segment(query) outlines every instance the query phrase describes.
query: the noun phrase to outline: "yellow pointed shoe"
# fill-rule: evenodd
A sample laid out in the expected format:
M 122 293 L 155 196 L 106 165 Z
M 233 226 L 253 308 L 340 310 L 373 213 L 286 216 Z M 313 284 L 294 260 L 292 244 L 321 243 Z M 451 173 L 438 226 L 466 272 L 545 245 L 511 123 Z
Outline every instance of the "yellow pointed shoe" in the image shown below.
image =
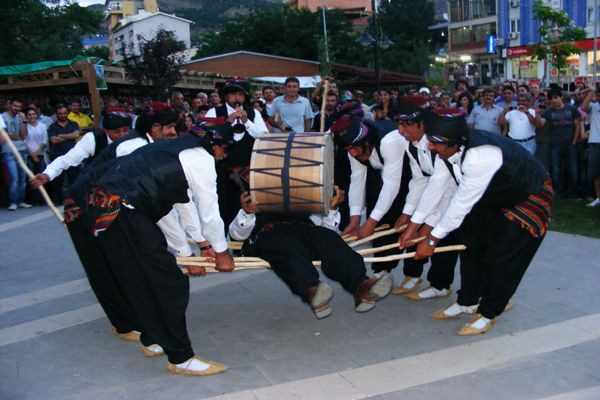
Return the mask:
M 166 364 L 169 371 L 175 374 L 187 375 L 194 376 L 208 376 L 217 374 L 225 371 L 229 369 L 229 367 L 223 364 L 218 363 L 195 355 L 184 363 L 178 365 L 170 363 Z M 209 368 L 202 370 L 195 370 L 191 368 L 191 364 L 196 360 L 209 365 Z M 185 363 L 185 367 L 181 365 Z
M 507 303 L 503 311 L 503 312 L 507 312 L 513 309 L 515 303 L 511 297 Z
M 414 291 L 406 295 L 406 297 L 412 300 L 424 300 L 438 298 L 443 298 L 447 297 L 452 293 L 452 289 L 446 289 L 438 290 L 433 287 L 429 286 L 428 287 L 419 291 Z
M 114 326 L 111 325 L 111 329 L 120 339 L 128 341 L 139 341 L 141 333 L 137 331 L 133 330 L 129 332 L 125 333 L 119 333 Z
M 432 318 L 445 320 L 449 319 L 453 319 L 457 317 L 462 314 L 473 315 L 475 314 L 478 308 L 478 305 L 468 306 L 462 306 L 455 302 L 451 304 L 440 309 L 432 314 L 431 315 Z M 452 312 L 446 312 L 447 310 Z
M 400 283 L 399 285 L 393 288 L 392 293 L 395 295 L 405 295 L 405 294 L 413 292 L 419 289 L 422 281 L 422 279 L 418 278 L 416 282 L 412 287 L 408 287 L 407 289 L 406 285 L 413 279 L 415 279 L 414 277 L 410 277 L 406 276 Z
M 149 346 L 145 346 L 141 344 L 140 348 L 145 357 L 152 358 L 164 355 L 164 351 L 161 346 L 157 344 L 153 344 Z
M 481 328 L 477 328 L 472 325 L 481 318 L 483 318 L 481 314 L 476 314 L 473 319 L 463 326 L 457 333 L 461 336 L 469 336 L 482 334 L 488 332 L 496 322 L 495 318 L 490 320 Z

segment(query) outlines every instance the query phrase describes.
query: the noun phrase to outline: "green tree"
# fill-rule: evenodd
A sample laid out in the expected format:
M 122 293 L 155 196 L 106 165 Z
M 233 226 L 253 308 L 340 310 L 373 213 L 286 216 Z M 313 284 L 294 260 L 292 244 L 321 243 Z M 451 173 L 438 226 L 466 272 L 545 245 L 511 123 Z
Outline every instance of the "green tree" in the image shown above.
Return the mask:
M 140 89 L 146 93 L 150 92 L 151 97 L 157 100 L 166 100 L 169 91 L 181 78 L 179 70 L 184 60 L 183 55 L 177 53 L 183 51 L 186 47 L 184 42 L 177 40 L 173 31 L 166 30 L 160 27 L 153 38 L 148 39 L 141 35 L 137 35 L 138 43 L 138 48 L 131 47 L 127 48 L 123 47 L 121 51 L 124 58 L 123 62 L 125 68 Z
M 82 49 L 81 39 L 83 35 L 94 33 L 101 29 L 102 19 L 102 13 L 90 11 L 75 3 L 56 1 L 45 2 L 41 0 L 3 0 L 2 19 L 0 26 L 0 34 L 3 39 L 0 43 L 0 65 L 8 65 L 60 59 L 69 59 L 81 53 Z
M 217 54 L 241 50 L 253 51 L 282 56 L 311 60 L 323 60 L 322 52 L 323 46 L 323 29 L 321 12 L 312 12 L 307 9 L 295 9 L 278 7 L 262 12 L 257 12 L 247 15 L 240 15 L 228 23 L 224 24 L 220 32 L 210 32 L 202 36 L 203 43 L 195 57 L 199 58 Z M 327 23 L 330 59 L 337 62 L 355 64 L 358 59 L 363 56 L 364 51 L 355 41 L 351 25 L 342 11 L 338 10 L 329 10 L 327 14 Z
M 428 29 L 434 22 L 434 4 L 432 0 L 391 0 L 381 3 L 378 15 L 379 37 L 385 34 L 394 44 L 389 48 L 381 52 L 381 64 L 382 68 L 403 72 L 421 74 L 428 69 L 432 52 L 431 46 L 432 32 Z
M 84 50 L 80 53 L 84 56 L 97 57 L 102 58 L 106 60 L 110 60 L 110 51 L 109 47 L 105 46 L 93 46 Z
M 534 4 L 534 17 L 540 21 L 540 25 L 538 31 L 541 37 L 541 43 L 529 46 L 537 59 L 548 59 L 559 71 L 564 70 L 567 66 L 567 58 L 573 54 L 578 54 L 582 51 L 576 47 L 573 42 L 579 40 L 585 39 L 586 33 L 585 29 L 573 27 L 573 22 L 564 10 L 556 10 L 549 6 L 544 4 L 541 0 L 537 0 Z

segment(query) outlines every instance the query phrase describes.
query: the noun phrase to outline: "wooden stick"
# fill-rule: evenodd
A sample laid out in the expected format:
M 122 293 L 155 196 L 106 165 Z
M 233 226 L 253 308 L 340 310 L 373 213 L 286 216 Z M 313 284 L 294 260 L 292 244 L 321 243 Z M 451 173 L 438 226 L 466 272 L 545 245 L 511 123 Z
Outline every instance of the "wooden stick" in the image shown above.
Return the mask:
M 241 250 L 243 243 L 244 242 L 236 241 L 231 241 L 227 243 L 230 250 Z M 188 239 L 188 243 L 197 245 L 197 244 L 193 239 L 189 238 Z
M 322 100 L 320 119 L 320 129 L 323 133 L 325 130 L 325 118 L 326 100 L 329 87 L 329 82 L 330 81 L 326 80 L 323 87 Z
M 187 262 L 195 262 L 209 260 L 213 260 L 213 259 L 209 257 L 197 256 L 191 256 L 187 257 L 177 257 L 177 263 L 182 264 L 186 263 Z M 258 262 L 263 261 L 263 259 L 256 257 L 234 257 L 234 262 L 238 263 L 253 262 Z
M 378 257 L 364 258 L 364 262 L 367 263 L 383 262 L 401 260 L 415 257 L 416 252 L 410 252 L 412 253 L 407 253 L 382 257 Z M 451 246 L 445 246 L 434 249 L 434 253 L 439 253 L 453 251 L 461 251 L 466 249 L 466 245 L 453 245 Z
M 0 132 L 9 148 L 13 154 L 17 161 L 20 167 L 22 168 L 29 178 L 34 178 L 35 176 L 32 171 L 28 168 L 19 151 L 15 146 L 5 129 L 0 129 Z M 64 218 L 62 214 L 56 207 L 50 198 L 48 194 L 43 186 L 39 186 L 37 189 L 40 191 L 46 203 L 51 210 L 55 215 L 60 222 L 64 224 Z
M 416 252 L 412 252 L 410 253 L 399 254 L 383 257 L 378 257 L 364 258 L 364 263 L 371 263 L 404 260 L 415 257 Z M 263 260 L 259 262 L 250 262 L 238 263 L 237 261 L 235 266 L 236 270 L 240 270 L 264 268 L 271 268 L 267 261 Z M 438 253 L 454 251 L 461 251 L 466 249 L 466 245 L 452 245 L 450 246 L 446 246 L 435 248 L 433 253 Z M 215 272 L 207 269 L 214 269 L 215 265 L 214 262 L 197 261 L 189 261 L 184 264 L 195 266 L 202 266 L 206 268 L 208 272 Z M 313 261 L 313 266 L 321 266 L 321 261 Z M 182 271 L 186 268 L 183 266 Z
M 374 229 L 374 232 L 378 232 L 384 230 L 386 230 L 390 228 L 390 225 L 388 224 L 384 224 L 379 226 Z M 354 241 L 357 239 L 357 236 L 345 236 L 347 237 L 343 237 L 343 240 L 347 242 Z
M 373 234 L 360 240 L 353 242 L 348 245 L 351 247 L 356 247 L 374 239 L 390 235 L 404 231 L 407 227 L 408 225 L 406 224 L 397 229 L 393 228 L 379 232 Z
M 382 246 L 376 248 L 372 248 L 360 250 L 357 251 L 358 254 L 363 255 L 369 254 L 373 254 L 381 252 L 392 249 L 399 249 L 399 243 L 396 242 L 391 244 Z M 426 237 L 427 236 L 422 236 L 424 237 L 417 238 L 412 241 L 413 245 L 425 239 Z

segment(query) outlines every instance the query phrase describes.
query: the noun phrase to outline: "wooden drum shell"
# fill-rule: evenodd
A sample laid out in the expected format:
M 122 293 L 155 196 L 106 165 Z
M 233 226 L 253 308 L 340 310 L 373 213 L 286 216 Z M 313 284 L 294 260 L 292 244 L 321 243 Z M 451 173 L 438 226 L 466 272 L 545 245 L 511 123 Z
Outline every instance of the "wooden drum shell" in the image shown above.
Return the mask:
M 250 167 L 250 186 L 252 201 L 259 203 L 259 210 L 263 212 L 289 212 L 310 214 L 315 213 L 325 214 L 330 210 L 329 202 L 333 192 L 333 143 L 330 133 L 296 133 L 282 134 L 266 134 L 257 139 L 254 144 Z

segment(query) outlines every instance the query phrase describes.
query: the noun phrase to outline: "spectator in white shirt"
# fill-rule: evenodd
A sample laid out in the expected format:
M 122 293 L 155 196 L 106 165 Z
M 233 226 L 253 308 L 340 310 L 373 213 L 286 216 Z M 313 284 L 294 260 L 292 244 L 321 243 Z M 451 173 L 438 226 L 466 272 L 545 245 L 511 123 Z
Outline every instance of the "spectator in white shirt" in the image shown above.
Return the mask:
M 517 109 L 514 109 L 510 106 L 506 107 L 498 119 L 498 123 L 505 126 L 504 132 L 507 136 L 515 141 L 528 150 L 531 154 L 535 154 L 536 150 L 536 143 L 535 139 L 536 131 L 535 120 L 536 114 L 534 109 L 530 108 L 530 95 L 527 93 L 520 93 L 518 96 L 518 102 Z

